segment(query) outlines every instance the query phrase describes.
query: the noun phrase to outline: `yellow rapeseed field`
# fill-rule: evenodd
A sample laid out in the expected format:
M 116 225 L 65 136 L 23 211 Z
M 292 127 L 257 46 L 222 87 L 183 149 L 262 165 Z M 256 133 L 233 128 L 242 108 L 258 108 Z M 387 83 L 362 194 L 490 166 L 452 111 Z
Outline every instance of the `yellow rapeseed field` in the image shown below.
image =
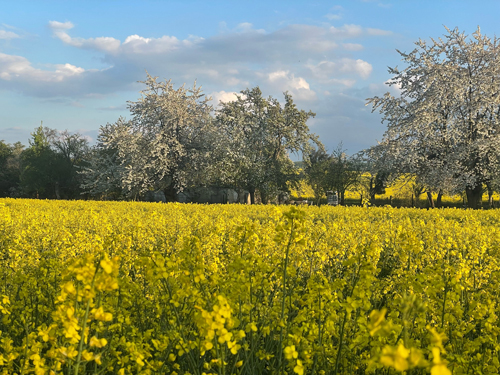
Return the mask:
M 0 374 L 192 374 L 413 374 L 499 374 L 500 332 L 498 317 L 500 298 L 500 211 L 430 210 L 348 207 L 308 207 L 166 204 L 118 202 L 47 201 L 0 199 Z

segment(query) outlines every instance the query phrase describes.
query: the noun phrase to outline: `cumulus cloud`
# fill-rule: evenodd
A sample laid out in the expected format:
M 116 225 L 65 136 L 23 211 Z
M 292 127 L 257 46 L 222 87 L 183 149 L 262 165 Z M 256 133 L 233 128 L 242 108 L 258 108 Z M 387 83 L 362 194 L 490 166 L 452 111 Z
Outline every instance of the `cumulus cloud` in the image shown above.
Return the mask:
M 13 39 L 20 38 L 20 36 L 12 31 L 0 30 L 0 40 L 8 40 Z
M 267 76 L 269 82 L 281 91 L 289 91 L 292 95 L 292 96 L 298 100 L 302 100 L 307 101 L 314 100 L 317 98 L 316 94 L 310 87 L 309 83 L 305 79 L 301 77 L 296 77 L 292 72 L 281 70 L 280 70 L 269 73 Z
M 43 70 L 33 67 L 27 59 L 21 56 L 11 55 L 0 53 L 0 79 L 5 81 L 18 80 L 30 80 L 46 82 L 59 82 L 65 79 L 65 78 L 82 74 L 85 70 L 82 68 L 69 64 L 58 64 L 54 65 L 52 70 Z
M 347 24 L 340 27 L 336 27 L 332 26 L 329 28 L 329 32 L 333 35 L 337 37 L 344 38 L 355 38 L 361 36 L 363 33 L 363 29 L 361 26 L 352 24 Z
M 71 22 L 67 21 L 68 22 L 49 21 L 49 28 L 51 28 L 53 35 L 59 39 L 66 44 L 76 47 L 83 48 L 94 49 L 98 50 L 112 53 L 117 51 L 120 46 L 121 42 L 115 38 L 109 37 L 101 37 L 85 39 L 81 38 L 73 38 L 66 32 L 74 27 L 74 26 Z
M 66 45 L 93 53 L 106 65 L 106 69 L 84 69 L 72 61 L 64 61 L 56 65 L 36 65 L 22 56 L 0 54 L 0 88 L 19 91 L 27 95 L 49 98 L 68 97 L 72 106 L 81 103 L 88 107 L 88 101 L 98 98 L 103 100 L 108 95 L 126 91 L 137 92 L 144 87 L 138 82 L 145 79 L 145 70 L 161 79 L 171 78 L 176 86 L 186 83 L 189 87 L 195 79 L 213 99 L 213 105 L 235 99 L 236 93 L 248 87 L 260 86 L 265 96 L 270 95 L 282 100 L 282 92 L 289 91 L 300 108 L 311 109 L 318 113 L 318 120 L 327 112 L 325 97 L 338 99 L 338 92 L 356 87 L 359 81 L 369 78 L 372 72 L 372 64 L 356 57 L 356 52 L 364 49 L 359 40 L 369 35 L 377 37 L 372 30 L 353 24 L 326 26 L 295 24 L 285 26 L 270 32 L 255 28 L 251 23 L 243 23 L 232 29 L 225 28 L 218 34 L 205 38 L 190 36 L 184 39 L 171 35 L 164 35 L 156 38 L 132 33 L 120 40 L 110 36 L 87 38 L 78 38 L 77 27 L 70 22 L 51 21 L 48 25 L 54 37 Z M 100 113 L 111 115 L 125 110 L 122 105 L 103 103 L 96 106 Z M 340 13 L 341 8 L 331 9 L 332 14 Z
M 365 29 L 359 25 L 349 24 L 337 27 L 333 26 L 328 27 L 300 24 L 293 24 L 269 33 L 261 29 L 255 29 L 251 23 L 241 23 L 233 30 L 206 39 L 194 36 L 181 40 L 174 36 L 165 35 L 159 38 L 150 38 L 134 34 L 129 36 L 122 42 L 112 37 L 101 37 L 84 39 L 70 36 L 68 31 L 75 27 L 71 22 L 50 21 L 49 26 L 52 30 L 54 36 L 67 44 L 75 47 L 93 49 L 117 55 L 124 56 L 138 54 L 160 55 L 176 51 L 182 55 L 202 53 L 200 57 L 204 61 L 221 57 L 217 52 L 228 54 L 232 53 L 231 59 L 250 61 L 274 60 L 279 56 L 287 57 L 292 55 L 305 57 L 305 53 L 312 52 L 316 53 L 334 51 L 338 46 L 338 42 L 347 39 L 357 38 L 364 34 L 373 35 L 385 35 L 386 31 L 375 29 Z M 354 43 L 350 48 L 356 48 Z
M 333 150 L 341 140 L 349 153 L 353 153 L 371 146 L 374 144 L 376 139 L 381 139 L 385 129 L 385 125 L 380 122 L 381 116 L 376 112 L 371 114 L 371 109 L 365 106 L 366 98 L 373 96 L 367 86 L 359 89 L 352 88 L 343 90 L 342 92 L 331 92 L 318 100 L 312 103 L 313 105 L 310 109 L 317 114 L 316 118 L 308 122 L 312 131 L 318 135 L 325 145 L 328 150 Z
M 69 63 L 61 64 L 45 64 L 40 68 L 33 66 L 32 62 L 22 56 L 0 53 L 0 89 L 9 90 L 31 96 L 43 98 L 49 98 L 64 97 L 68 100 L 74 100 L 92 93 L 113 93 L 125 88 L 131 88 L 139 78 L 143 78 L 144 74 L 138 75 L 136 79 L 131 83 L 129 71 L 124 77 L 123 72 L 92 69 L 88 70 Z
M 214 106 L 214 107 L 219 106 L 220 102 L 225 103 L 238 100 L 237 99 L 237 95 L 241 95 L 240 93 L 234 92 L 227 92 L 223 90 L 217 92 L 213 92 L 208 95 L 212 97 L 212 102 Z
M 49 27 L 54 30 L 56 31 L 59 30 L 68 30 L 74 27 L 74 25 L 73 23 L 69 21 L 63 22 L 53 21 L 49 21 Z
M 351 87 L 355 85 L 356 81 L 357 80 L 351 79 L 338 79 L 334 78 L 329 80 L 328 81 L 329 84 L 340 85 L 347 87 Z
M 232 30 L 225 29 L 222 33 L 205 39 L 196 36 L 180 39 L 172 35 L 166 35 L 156 38 L 132 34 L 121 41 L 112 37 L 82 38 L 72 36 L 75 26 L 70 22 L 49 21 L 49 25 L 54 37 L 76 48 L 92 50 L 104 53 L 102 60 L 109 68 L 105 71 L 84 73 L 85 81 L 76 91 L 74 95 L 89 95 L 85 91 L 91 84 L 97 84 L 94 94 L 105 93 L 132 87 L 134 82 L 144 78 L 144 70 L 163 77 L 172 78 L 176 84 L 189 83 L 196 79 L 210 88 L 223 87 L 227 92 L 261 84 L 275 90 L 272 94 L 276 95 L 280 91 L 287 90 L 303 100 L 311 100 L 317 96 L 311 85 L 315 85 L 314 79 L 328 75 L 320 73 L 320 67 L 313 69 L 314 74 L 306 67 L 306 63 L 320 65 L 326 58 L 338 68 L 340 73 L 353 74 L 365 79 L 371 72 L 371 65 L 361 60 L 344 61 L 338 55 L 345 51 L 355 52 L 363 48 L 353 40 L 368 34 L 368 30 L 358 25 L 351 24 L 323 27 L 312 25 L 296 24 L 288 25 L 272 32 L 254 28 L 251 23 L 241 23 Z M 329 77 L 331 84 L 349 87 L 356 83 L 353 78 Z M 279 71 L 286 73 L 274 78 L 272 74 Z M 274 68 L 269 74 L 269 66 Z
M 333 76 L 338 75 L 353 74 L 365 79 L 369 77 L 373 69 L 371 64 L 363 60 L 359 59 L 356 60 L 348 58 L 344 58 L 337 61 L 322 61 L 317 64 L 310 64 L 308 67 L 316 77 L 323 79 L 327 79 Z

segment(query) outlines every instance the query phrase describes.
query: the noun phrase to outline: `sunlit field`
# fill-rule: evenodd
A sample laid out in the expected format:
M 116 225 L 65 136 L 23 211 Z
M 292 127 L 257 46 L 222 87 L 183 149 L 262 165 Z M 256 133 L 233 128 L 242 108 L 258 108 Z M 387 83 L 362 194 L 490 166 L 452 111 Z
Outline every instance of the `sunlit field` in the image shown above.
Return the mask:
M 0 199 L 0 373 L 5 374 L 398 374 L 499 374 L 500 328 L 498 318 L 500 295 L 500 211 L 477 211 L 452 209 L 429 210 L 362 207 L 313 207 L 165 204 L 118 202 L 48 201 Z
M 408 179 L 407 176 L 403 176 L 388 184 L 384 194 L 377 194 L 372 205 L 378 206 L 391 205 L 395 207 L 411 207 L 424 208 L 428 207 L 427 196 L 423 189 L 417 198 L 413 189 L 414 183 L 414 179 Z M 307 200 L 310 202 L 316 202 L 313 189 L 305 180 L 302 180 L 299 185 L 291 189 L 291 199 L 297 201 Z M 345 192 L 345 201 L 346 205 L 361 205 L 361 199 L 368 197 L 368 192 L 359 185 L 352 187 Z M 454 195 L 444 194 L 442 197 L 442 203 L 443 207 L 449 207 L 462 208 L 467 205 L 465 194 L 461 195 Z M 494 208 L 500 207 L 500 195 L 495 192 L 492 196 Z M 482 198 L 482 206 L 489 209 L 488 195 L 486 190 Z M 370 177 L 370 173 L 364 173 L 360 180 L 367 186 L 367 181 Z M 434 200 L 437 200 L 438 196 L 437 191 L 432 194 Z M 322 196 L 321 204 L 326 204 L 326 196 Z

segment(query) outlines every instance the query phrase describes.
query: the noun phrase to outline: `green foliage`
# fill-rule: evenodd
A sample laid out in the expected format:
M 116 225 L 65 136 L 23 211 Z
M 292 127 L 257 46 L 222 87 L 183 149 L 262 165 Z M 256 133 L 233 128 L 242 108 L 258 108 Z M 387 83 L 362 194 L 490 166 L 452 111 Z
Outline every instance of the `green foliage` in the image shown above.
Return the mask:
M 58 134 L 55 130 L 39 126 L 32 134 L 28 148 L 24 150 L 20 156 L 21 161 L 20 186 L 23 195 L 30 197 L 45 198 L 78 198 L 80 194 L 80 178 L 77 169 L 84 165 L 88 150 L 88 142 L 78 134 L 70 134 L 66 131 Z
M 18 188 L 20 176 L 20 157 L 24 146 L 19 142 L 15 143 L 14 145 L 8 144 L 1 140 L 0 143 L 0 197 L 18 196 Z

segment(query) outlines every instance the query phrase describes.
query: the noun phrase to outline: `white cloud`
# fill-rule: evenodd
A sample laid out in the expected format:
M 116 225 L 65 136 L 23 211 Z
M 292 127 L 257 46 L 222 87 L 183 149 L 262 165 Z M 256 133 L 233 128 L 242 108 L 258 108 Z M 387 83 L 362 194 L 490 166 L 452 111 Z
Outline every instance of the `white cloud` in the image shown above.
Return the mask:
M 297 77 L 291 72 L 282 70 L 278 70 L 268 74 L 268 80 L 270 83 L 281 91 L 290 91 L 293 97 L 299 100 L 306 100 L 304 101 L 314 100 L 317 98 L 316 93 L 310 89 L 310 85 L 305 79 L 301 77 Z
M 65 44 L 76 48 L 98 51 L 103 55 L 101 60 L 109 67 L 103 70 L 87 69 L 68 63 L 35 68 L 28 60 L 20 56 L 11 56 L 15 61 L 7 62 L 9 55 L 2 55 L 0 74 L 3 81 L 23 81 L 22 92 L 30 95 L 51 97 L 68 94 L 73 100 L 90 95 L 106 95 L 126 90 L 138 91 L 143 86 L 138 82 L 145 78 L 145 70 L 162 78 L 171 78 L 177 86 L 185 82 L 189 85 L 196 80 L 214 94 L 215 100 L 230 97 L 234 92 L 260 84 L 264 92 L 277 96 L 288 89 L 295 99 L 312 100 L 316 98 L 316 86 L 322 92 L 329 87 L 318 87 L 325 84 L 351 88 L 359 78 L 366 79 L 372 72 L 371 64 L 355 57 L 355 53 L 364 47 L 355 39 L 367 35 L 369 30 L 358 25 L 350 24 L 336 27 L 299 24 L 288 25 L 271 32 L 256 30 L 251 23 L 243 23 L 231 30 L 226 28 L 223 32 L 205 39 L 196 36 L 180 39 L 172 35 L 166 35 L 156 38 L 134 34 L 120 40 L 113 37 L 82 38 L 73 36 L 75 27 L 71 22 L 50 21 L 49 25 L 54 37 Z M 36 82 L 49 82 L 43 88 Z M 340 7 L 331 12 L 341 11 Z
M 268 77 L 271 82 L 273 82 L 281 78 L 286 78 L 288 73 L 287 71 L 277 71 L 275 72 L 269 73 Z
M 388 80 L 384 82 L 385 86 L 393 96 L 398 96 L 400 95 L 402 90 L 401 83 L 399 82 L 389 85 L 389 84 L 391 80 Z
M 72 76 L 81 74 L 86 70 L 84 69 L 67 63 L 65 64 L 59 64 L 55 65 L 56 68 L 55 73 L 60 75 L 61 76 Z
M 70 103 L 70 107 L 71 106 L 78 108 L 84 108 L 85 106 L 81 103 L 78 101 L 74 101 Z
M 142 54 L 160 54 L 168 52 L 177 49 L 181 46 L 182 42 L 177 39 L 176 37 L 164 36 L 160 38 L 145 38 L 138 35 L 131 35 L 126 38 L 122 46 L 121 51 L 123 53 L 129 53 L 133 54 L 137 53 Z
M 352 24 L 347 24 L 340 27 L 336 27 L 332 26 L 329 29 L 329 31 L 332 35 L 343 38 L 353 38 L 361 36 L 363 32 L 363 28 L 361 26 Z
M 69 21 L 63 22 L 53 21 L 49 21 L 49 27 L 54 30 L 66 30 L 70 29 L 74 27 L 74 25 L 73 23 Z
M 396 96 L 400 96 L 401 92 L 401 85 L 398 83 L 389 86 L 389 84 L 388 84 L 390 80 L 388 80 L 382 83 L 373 83 L 368 86 L 370 91 L 371 96 L 380 96 L 384 95 L 384 93 L 388 92 L 392 95 L 398 97 Z
M 360 59 L 355 60 L 348 58 L 344 58 L 337 61 L 329 61 L 325 60 L 315 65 L 310 63 L 308 67 L 317 78 L 324 79 L 328 79 L 333 76 L 337 76 L 340 74 L 355 74 L 364 79 L 368 78 L 372 71 L 372 65 L 367 62 Z M 344 84 L 348 86 L 353 85 L 352 80 L 343 80 Z
M 356 82 L 355 80 L 351 79 L 331 79 L 327 81 L 330 84 L 336 84 L 344 86 L 350 88 L 348 87 L 352 87 Z
M 159 38 L 148 38 L 140 36 L 136 34 L 128 36 L 122 44 L 120 40 L 110 37 L 101 37 L 84 39 L 70 36 L 67 31 L 75 26 L 70 22 L 64 22 L 50 21 L 49 26 L 52 30 L 54 36 L 66 44 L 79 48 L 89 49 L 93 49 L 113 54 L 160 54 L 169 52 L 182 47 L 188 47 L 201 42 L 205 39 L 203 38 L 191 35 L 186 39 L 181 41 L 174 36 L 163 36 Z M 247 28 L 246 25 L 241 27 Z
M 253 24 L 248 22 L 244 22 L 239 24 L 238 24 L 234 30 L 235 32 L 242 33 L 255 33 L 264 34 L 266 30 L 262 29 L 255 29 L 253 28 Z
M 0 30 L 0 40 L 8 40 L 17 38 L 21 38 L 20 37 L 19 35 L 15 33 L 10 31 Z
M 116 52 L 120 46 L 120 41 L 114 38 L 110 37 L 101 37 L 85 39 L 81 38 L 73 38 L 66 32 L 74 27 L 72 23 L 68 21 L 63 23 L 56 21 L 49 21 L 49 27 L 52 29 L 53 35 L 59 39 L 66 44 L 76 47 L 83 48 L 87 48 L 94 49 L 111 53 Z
M 341 15 L 337 14 L 328 13 L 325 17 L 329 20 L 339 20 L 343 17 Z
M 252 24 L 247 22 L 244 22 L 237 25 L 236 30 L 243 32 L 252 30 L 253 26 Z
M 220 91 L 218 92 L 213 92 L 208 95 L 212 97 L 212 102 L 214 106 L 214 107 L 219 106 L 220 102 L 225 103 L 238 100 L 237 99 L 237 95 L 244 97 L 242 98 L 246 97 L 236 92 L 232 92 Z
M 386 36 L 394 34 L 392 32 L 392 31 L 385 30 L 373 28 L 367 28 L 367 32 L 369 35 L 378 36 Z
M 30 80 L 46 82 L 59 82 L 68 77 L 82 74 L 85 70 L 82 68 L 69 64 L 60 64 L 54 65 L 55 70 L 43 70 L 34 68 L 28 60 L 21 56 L 11 55 L 0 53 L 0 79 L 7 81 L 18 80 Z
M 345 50 L 354 51 L 359 51 L 364 49 L 364 48 L 361 44 L 353 43 L 343 43 L 342 45 Z
M 372 71 L 373 70 L 372 65 L 367 62 L 360 59 L 356 59 L 354 66 L 351 68 L 355 71 L 364 79 L 368 78 Z M 348 70 L 349 68 L 345 69 Z

